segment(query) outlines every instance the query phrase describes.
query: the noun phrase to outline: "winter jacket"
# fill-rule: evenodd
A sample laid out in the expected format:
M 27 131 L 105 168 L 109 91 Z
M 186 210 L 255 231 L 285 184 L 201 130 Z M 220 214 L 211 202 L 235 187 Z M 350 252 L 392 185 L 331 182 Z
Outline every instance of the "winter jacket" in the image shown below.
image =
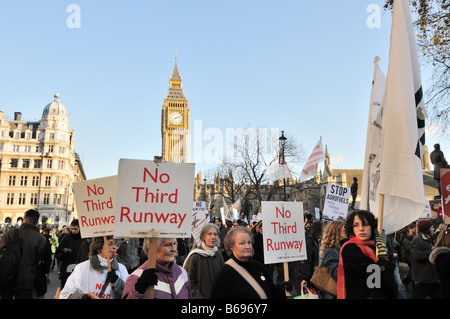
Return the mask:
M 430 254 L 429 260 L 436 268 L 437 275 L 439 279 L 440 283 L 441 299 L 450 299 L 450 248 L 444 246 L 442 247 L 435 247 Z
M 157 272 L 158 282 L 154 287 L 154 299 L 190 299 L 192 298 L 190 281 L 186 270 L 184 269 L 174 262 L 169 263 L 167 266 L 162 265 L 157 262 L 156 267 L 159 271 Z M 135 285 L 142 273 L 147 267 L 148 261 L 146 261 L 129 276 L 126 282 L 122 298 L 125 299 L 146 299 L 147 297 L 146 293 L 141 294 L 135 290 Z
M 322 266 L 324 266 L 328 271 L 333 279 L 337 282 L 338 269 L 340 256 L 338 248 L 334 247 L 330 247 L 324 251 L 322 259 Z
M 211 290 L 210 299 L 234 299 L 238 300 L 247 299 L 261 299 L 257 293 L 247 281 L 231 266 L 227 264 L 224 264 L 221 270 L 216 275 L 211 285 Z M 286 297 L 283 291 L 280 287 L 274 285 L 271 277 L 264 265 L 252 259 L 247 262 L 240 261 L 233 256 L 232 257 L 237 263 L 248 271 L 266 293 L 268 299 L 281 299 Z
M 414 237 L 411 244 L 411 278 L 417 283 L 437 283 L 438 279 L 435 267 L 429 260 L 429 256 L 432 250 L 433 244 L 432 239 L 427 237 L 423 234 L 419 232 L 417 236 Z
M 0 248 L 9 243 L 10 240 L 14 238 L 14 232 L 19 231 L 23 246 L 23 251 L 19 270 L 18 279 L 15 288 L 24 289 L 31 289 L 36 288 L 38 296 L 44 295 L 47 289 L 46 280 L 42 281 L 42 280 L 49 271 L 51 264 L 51 251 L 50 244 L 46 237 L 40 233 L 37 227 L 28 223 L 23 223 L 19 229 L 12 229 L 3 236 L 0 242 Z
M 346 245 L 341 248 L 341 256 L 343 264 L 345 279 L 346 299 L 393 299 L 397 297 L 398 289 L 394 276 L 395 265 L 387 259 L 379 258 L 376 263 L 379 267 L 380 271 L 380 287 L 369 287 L 367 283 L 368 277 L 374 275 L 374 271 L 368 267 L 375 264 L 373 260 L 369 256 L 365 255 L 359 247 L 355 244 L 351 243 Z
M 212 257 L 206 253 L 204 249 L 201 246 L 191 251 L 192 252 L 187 258 L 183 266 L 188 273 L 191 284 L 192 296 L 195 299 L 200 299 L 209 298 L 211 283 L 216 273 L 218 273 L 222 267 L 224 263 L 222 255 L 217 249 Z

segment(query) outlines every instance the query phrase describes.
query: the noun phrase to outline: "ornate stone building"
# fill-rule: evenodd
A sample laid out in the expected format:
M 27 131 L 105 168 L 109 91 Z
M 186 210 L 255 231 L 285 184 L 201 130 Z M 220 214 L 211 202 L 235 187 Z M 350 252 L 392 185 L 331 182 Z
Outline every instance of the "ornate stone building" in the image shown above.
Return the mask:
M 29 209 L 38 209 L 40 213 L 53 221 L 65 221 L 74 210 L 75 203 L 72 188 L 74 182 L 85 180 L 86 178 L 80 158 L 75 152 L 74 131 L 71 131 L 66 108 L 59 100 L 59 94 L 54 94 L 54 100 L 44 107 L 40 121 L 23 121 L 21 112 L 14 112 L 14 120 L 8 120 L 4 113 L 0 111 L 0 222 L 4 222 L 7 217 L 11 218 L 14 224 L 18 217 L 23 217 L 25 211 Z
M 189 108 L 187 99 L 184 94 L 182 88 L 182 80 L 177 67 L 177 61 L 175 55 L 175 63 L 172 75 L 169 82 L 169 90 L 165 98 L 161 114 L 162 153 L 162 158 L 164 161 L 177 162 L 188 162 L 188 144 L 189 122 L 190 109 Z

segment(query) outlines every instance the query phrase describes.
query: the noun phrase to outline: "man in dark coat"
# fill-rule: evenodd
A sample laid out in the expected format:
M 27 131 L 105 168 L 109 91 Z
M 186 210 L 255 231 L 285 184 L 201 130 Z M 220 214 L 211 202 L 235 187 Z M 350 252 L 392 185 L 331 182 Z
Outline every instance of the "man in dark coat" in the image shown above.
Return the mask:
M 71 265 L 76 265 L 77 261 L 78 254 L 83 241 L 81 237 L 78 220 L 74 219 L 71 223 L 69 228 L 70 232 L 61 240 L 55 253 L 57 260 L 61 263 L 60 268 L 60 273 L 59 277 L 61 281 L 61 291 L 64 286 L 67 279 L 70 275 L 74 267 L 67 268 Z
M 2 299 L 34 299 L 42 296 L 46 293 L 47 289 L 46 273 L 49 272 L 51 264 L 51 250 L 49 242 L 38 230 L 37 225 L 39 218 L 39 212 L 36 210 L 28 210 L 25 214 L 22 225 L 17 229 L 13 229 L 7 233 L 3 237 L 0 241 L 0 248 L 8 244 L 14 237 L 15 232 L 19 231 L 19 237 L 22 241 L 22 254 L 17 281 L 2 297 Z
M 411 242 L 411 276 L 414 283 L 414 290 L 411 299 L 424 299 L 428 296 L 431 298 L 439 298 L 439 281 L 435 267 L 429 260 L 432 249 L 434 245 L 433 237 L 434 228 L 430 220 L 420 220 L 417 224 L 418 233 Z

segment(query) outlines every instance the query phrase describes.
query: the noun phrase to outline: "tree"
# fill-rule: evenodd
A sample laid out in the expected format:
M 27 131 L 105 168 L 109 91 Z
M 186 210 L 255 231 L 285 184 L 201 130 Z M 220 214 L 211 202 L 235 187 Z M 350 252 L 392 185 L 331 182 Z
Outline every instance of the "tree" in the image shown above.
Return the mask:
M 425 103 L 426 108 L 432 123 L 440 127 L 445 127 L 448 125 L 450 112 L 450 1 L 446 0 L 420 0 L 416 1 L 410 1 L 412 9 L 416 16 L 414 24 L 417 32 L 418 39 L 417 43 L 425 63 L 429 64 L 433 67 L 432 78 L 432 85 L 427 91 L 427 99 Z M 386 0 L 384 9 L 391 10 L 394 0 Z
M 237 156 L 233 159 L 225 158 L 222 164 L 235 174 L 239 174 L 247 184 L 244 195 L 243 204 L 248 200 L 257 200 L 260 207 L 262 200 L 269 200 L 277 189 L 272 186 L 267 193 L 263 188 L 270 183 L 266 174 L 266 168 L 273 163 L 280 161 L 280 149 L 279 136 L 274 136 L 268 137 L 263 131 L 254 129 L 237 140 L 233 146 Z M 292 164 L 288 167 L 292 169 L 303 160 L 304 153 L 300 145 L 296 141 L 294 137 L 288 137 L 285 146 L 285 156 L 286 162 Z

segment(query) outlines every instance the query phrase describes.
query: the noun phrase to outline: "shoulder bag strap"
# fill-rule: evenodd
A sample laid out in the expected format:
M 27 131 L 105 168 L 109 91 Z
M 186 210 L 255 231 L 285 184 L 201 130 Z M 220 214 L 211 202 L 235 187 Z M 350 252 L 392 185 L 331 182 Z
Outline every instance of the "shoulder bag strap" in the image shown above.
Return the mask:
M 267 299 L 267 295 L 266 294 L 262 288 L 246 269 L 237 264 L 231 257 L 226 263 L 227 264 L 232 267 L 249 283 L 258 294 L 259 295 L 261 299 Z

